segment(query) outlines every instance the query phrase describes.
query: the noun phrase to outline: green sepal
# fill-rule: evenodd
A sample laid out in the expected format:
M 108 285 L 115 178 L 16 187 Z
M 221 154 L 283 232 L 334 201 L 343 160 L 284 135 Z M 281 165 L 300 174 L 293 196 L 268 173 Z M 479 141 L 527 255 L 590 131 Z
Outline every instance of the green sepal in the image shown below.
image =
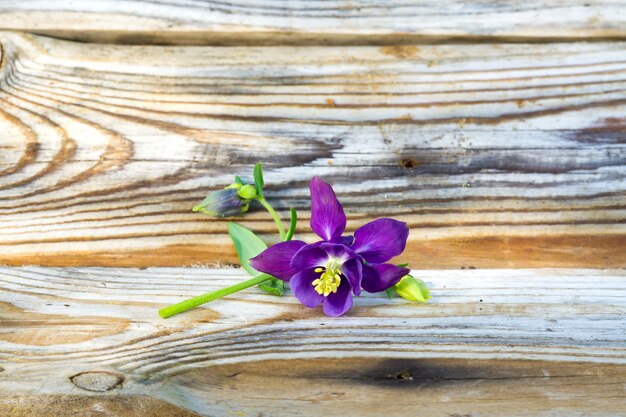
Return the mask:
M 391 288 L 389 288 L 385 290 L 387 297 L 390 299 L 394 298 L 395 294 L 394 290 Z
M 253 232 L 237 223 L 229 222 L 228 225 L 228 232 L 235 246 L 241 265 L 250 275 L 255 276 L 261 273 L 250 266 L 249 260 L 267 249 L 267 245 Z
M 297 213 L 295 209 L 294 208 L 290 208 L 290 217 L 291 217 L 289 229 L 287 231 L 284 241 L 288 241 L 292 239 L 297 223 Z
M 396 293 L 401 297 L 411 301 L 425 303 L 431 298 L 429 290 L 425 283 L 421 280 L 417 279 L 410 275 L 405 275 L 393 288 Z
M 234 179 L 236 184 L 238 184 L 242 186 L 246 184 L 244 182 L 239 176 L 235 176 Z
M 401 264 L 397 264 L 396 266 L 403 268 L 405 268 L 409 266 L 409 263 L 403 263 Z
M 280 296 L 284 295 L 285 288 L 284 281 L 274 278 L 272 278 L 258 285 L 258 287 L 272 295 Z
M 260 163 L 255 164 L 254 169 L 254 180 L 257 191 L 258 196 L 261 198 L 265 197 L 264 196 L 263 191 L 264 184 L 263 173 L 262 163 L 258 162 Z
M 242 184 L 236 183 L 234 183 L 227 186 L 223 189 L 231 189 L 240 190 L 242 188 Z

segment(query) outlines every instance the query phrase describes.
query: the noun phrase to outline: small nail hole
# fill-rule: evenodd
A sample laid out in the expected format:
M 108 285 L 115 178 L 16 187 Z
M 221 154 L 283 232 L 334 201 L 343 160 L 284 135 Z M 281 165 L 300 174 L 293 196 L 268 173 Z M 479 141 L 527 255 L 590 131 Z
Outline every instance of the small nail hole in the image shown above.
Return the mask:
M 399 373 L 395 375 L 395 379 L 400 380 L 411 380 L 413 379 L 411 375 L 408 371 L 405 370 L 405 371 Z

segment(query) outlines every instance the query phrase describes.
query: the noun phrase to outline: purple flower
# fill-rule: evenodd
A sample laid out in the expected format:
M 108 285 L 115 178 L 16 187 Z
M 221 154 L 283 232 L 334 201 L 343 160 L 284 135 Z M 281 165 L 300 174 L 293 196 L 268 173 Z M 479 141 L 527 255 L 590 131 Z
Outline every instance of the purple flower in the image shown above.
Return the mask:
M 311 201 L 311 229 L 324 240 L 311 244 L 295 240 L 278 243 L 270 247 L 256 257 L 249 260 L 251 265 L 257 270 L 289 282 L 294 295 L 307 307 L 313 308 L 322 303 L 325 314 L 332 316 L 340 316 L 352 307 L 352 295 L 359 295 L 362 289 L 372 293 L 386 290 L 399 282 L 402 277 L 408 274 L 409 270 L 386 262 L 404 251 L 408 235 L 407 223 L 388 218 L 377 219 L 358 228 L 352 236 L 342 236 L 346 226 L 346 216 L 331 186 L 318 177 L 313 177 L 310 183 Z

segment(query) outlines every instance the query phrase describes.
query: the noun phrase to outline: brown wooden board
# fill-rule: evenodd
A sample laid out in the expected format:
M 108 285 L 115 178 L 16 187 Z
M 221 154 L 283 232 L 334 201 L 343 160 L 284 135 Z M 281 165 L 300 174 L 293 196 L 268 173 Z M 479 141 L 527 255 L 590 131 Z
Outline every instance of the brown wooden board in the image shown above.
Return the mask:
M 455 45 L 383 47 L 167 47 L 92 45 L 4 32 L 0 37 L 3 52 L 0 76 L 0 264 L 136 266 L 174 266 L 236 262 L 235 253 L 225 233 L 227 220 L 214 220 L 189 210 L 208 192 L 229 184 L 236 173 L 249 179 L 253 163 L 265 162 L 268 199 L 286 216 L 289 206 L 300 211 L 299 237 L 313 242 L 308 226 L 308 178 L 317 174 L 333 184 L 349 216 L 348 231 L 378 217 L 393 217 L 407 222 L 412 230 L 403 260 L 421 268 L 566 267 L 625 267 L 626 135 L 626 43 L 594 43 Z M 257 207 L 242 220 L 270 242 L 277 240 L 272 220 Z
M 158 308 L 187 297 L 239 282 L 246 277 L 239 269 L 169 268 L 129 269 L 117 268 L 0 268 L 0 416 L 192 416 L 191 411 L 204 416 L 330 416 L 402 416 L 423 413 L 435 416 L 573 416 L 624 416 L 626 396 L 626 272 L 622 270 L 541 269 L 519 270 L 412 271 L 430 286 L 433 299 L 425 306 L 370 293 L 356 299 L 353 309 L 343 318 L 328 318 L 318 309 L 306 309 L 293 296 L 275 297 L 253 288 L 164 321 L 156 313 Z

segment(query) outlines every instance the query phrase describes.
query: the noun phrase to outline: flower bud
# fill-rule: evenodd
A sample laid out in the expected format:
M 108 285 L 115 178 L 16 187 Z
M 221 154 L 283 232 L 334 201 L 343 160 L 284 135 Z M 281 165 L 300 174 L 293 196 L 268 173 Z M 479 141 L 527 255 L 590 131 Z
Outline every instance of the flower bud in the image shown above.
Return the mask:
M 406 275 L 393 287 L 397 294 L 401 297 L 411 301 L 424 303 L 431 298 L 429 291 L 426 285 L 422 280 L 414 278 L 410 275 Z
M 194 206 L 192 210 L 195 212 L 201 212 L 210 216 L 217 217 L 227 217 L 236 215 L 247 211 L 249 206 L 249 201 L 241 198 L 238 194 L 238 190 L 234 188 L 227 188 L 222 190 L 212 192 L 203 200 L 198 204 Z

